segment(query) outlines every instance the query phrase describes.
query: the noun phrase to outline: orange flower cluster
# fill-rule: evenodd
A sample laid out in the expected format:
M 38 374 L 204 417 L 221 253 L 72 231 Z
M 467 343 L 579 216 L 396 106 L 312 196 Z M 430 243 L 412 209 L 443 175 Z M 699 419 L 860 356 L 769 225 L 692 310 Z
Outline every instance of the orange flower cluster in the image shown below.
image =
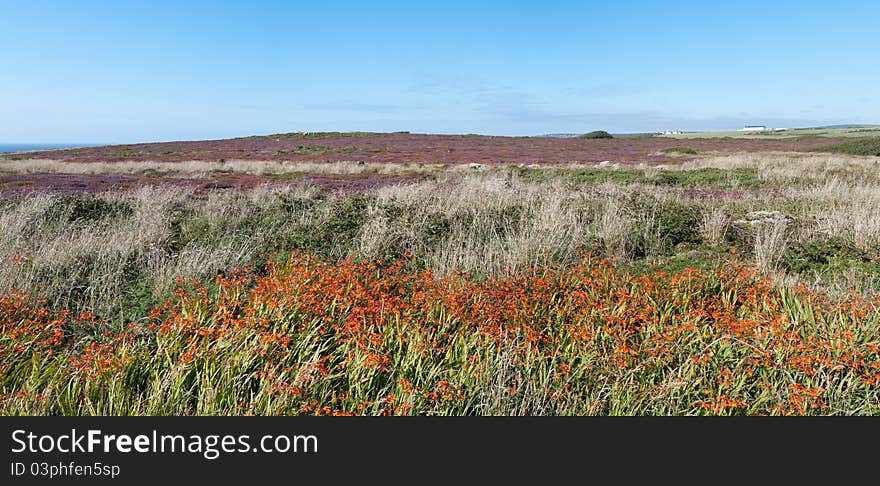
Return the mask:
M 75 329 L 85 331 L 102 327 L 106 322 L 97 320 L 93 314 L 85 313 L 71 317 L 71 313 L 65 310 L 53 313 L 46 309 L 45 302 L 29 298 L 27 294 L 12 290 L 0 297 L 0 358 L 4 371 L 13 363 L 20 362 L 36 357 L 43 359 L 57 355 L 69 354 L 67 361 L 70 371 L 84 373 L 93 376 L 118 371 L 130 358 L 120 351 L 123 345 L 134 341 L 135 336 L 128 332 L 111 333 L 103 331 L 91 337 L 97 341 L 90 341 L 83 349 L 79 349 L 71 343 L 65 342 L 65 334 Z
M 490 399 L 549 403 L 567 401 L 583 403 L 590 414 L 615 412 L 615 397 L 603 391 L 613 382 L 647 413 L 827 414 L 836 399 L 857 410 L 876 399 L 880 385 L 880 355 L 876 338 L 879 302 L 854 295 L 839 303 L 804 288 L 780 288 L 746 268 L 725 262 L 712 273 L 690 269 L 673 273 L 651 268 L 648 273 L 628 272 L 610 261 L 589 259 L 565 268 L 548 267 L 495 278 L 476 279 L 462 273 L 441 279 L 429 271 L 412 271 L 406 261 L 385 262 L 348 260 L 330 263 L 309 255 L 296 255 L 285 263 L 269 263 L 261 273 L 246 269 L 202 282 L 183 282 L 174 299 L 153 310 L 147 317 L 149 328 L 106 336 L 68 359 L 70 370 L 96 375 L 127 367 L 135 340 L 149 340 L 138 349 L 167 361 L 178 373 L 189 367 L 239 366 L 250 371 L 234 385 L 269 393 L 278 413 L 353 414 L 433 413 L 443 410 L 475 410 L 474 401 Z M 53 314 L 27 303 L 26 295 L 9 294 L 0 301 L 3 365 L 7 367 L 13 353 L 57 352 L 63 348 L 63 329 L 73 324 L 66 314 Z M 538 373 L 542 376 L 540 388 L 532 380 Z M 237 349 L 249 356 L 227 354 Z
M 307 323 L 318 322 L 318 331 L 346 349 L 337 369 L 356 364 L 383 373 L 393 373 L 395 344 L 386 342 L 388 325 L 405 329 L 396 335 L 425 355 L 445 355 L 462 335 L 471 333 L 496 346 L 511 346 L 516 361 L 553 360 L 561 346 L 578 347 L 568 358 L 589 355 L 594 369 L 617 369 L 647 374 L 685 366 L 707 369 L 715 396 L 694 401 L 695 407 L 718 412 L 756 402 L 755 391 L 770 388 L 776 396 L 760 409 L 767 413 L 804 413 L 802 397 L 807 396 L 816 408 L 821 408 L 821 396 L 804 392 L 823 388 L 815 384 L 852 374 L 866 387 L 876 387 L 880 378 L 876 343 L 857 345 L 850 330 L 877 304 L 856 298 L 836 304 L 804 289 L 780 290 L 745 268 L 725 264 L 712 274 L 689 269 L 672 275 L 659 270 L 649 275 L 627 274 L 607 261 L 586 261 L 567 269 L 532 269 L 522 274 L 477 281 L 462 273 L 440 280 L 429 271 L 411 272 L 399 261 L 387 265 L 349 260 L 331 264 L 303 254 L 282 265 L 273 265 L 247 290 L 241 275 L 216 280 L 218 290 L 210 297 L 203 288 L 181 296 L 181 301 L 159 316 L 162 328 L 186 332 L 191 344 L 244 326 L 262 336 L 265 353 L 282 353 L 290 343 L 283 338 L 304 330 Z M 422 383 L 417 395 L 435 404 L 456 397 L 445 381 Z M 773 381 L 782 370 L 801 380 L 782 390 Z M 555 374 L 561 380 L 572 368 L 572 362 L 559 362 Z M 478 353 L 461 365 L 477 373 Z M 735 371 L 724 367 L 735 363 Z M 515 395 L 516 385 L 507 389 Z
M 131 356 L 122 351 L 122 344 L 131 339 L 130 335 L 120 333 L 109 338 L 109 342 L 100 343 L 96 342 L 88 344 L 84 350 L 69 359 L 69 364 L 73 371 L 93 377 L 105 374 L 110 374 L 121 369 L 123 365 L 131 360 Z
M 69 312 L 65 311 L 53 314 L 44 307 L 45 301 L 34 301 L 26 294 L 12 289 L 0 296 L 0 359 L 4 364 L 15 356 L 34 351 L 43 352 L 51 354 L 56 346 L 61 344 L 63 337 L 63 327 L 68 321 Z

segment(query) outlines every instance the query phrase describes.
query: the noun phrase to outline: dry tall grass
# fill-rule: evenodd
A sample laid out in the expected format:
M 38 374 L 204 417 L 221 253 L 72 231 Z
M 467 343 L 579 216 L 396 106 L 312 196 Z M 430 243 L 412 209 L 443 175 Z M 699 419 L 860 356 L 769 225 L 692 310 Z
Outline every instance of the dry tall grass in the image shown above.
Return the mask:
M 787 248 L 822 238 L 835 238 L 870 256 L 880 257 L 880 184 L 873 175 L 840 177 L 839 171 L 853 166 L 869 172 L 877 162 L 864 158 L 812 154 L 797 158 L 784 154 L 776 156 L 709 157 L 660 172 L 714 167 L 728 169 L 751 167 L 778 181 L 763 188 L 715 193 L 711 201 L 689 186 L 636 183 L 576 183 L 562 170 L 543 180 L 529 179 L 519 171 L 505 168 L 440 172 L 436 180 L 380 188 L 358 197 L 366 200 L 363 212 L 339 213 L 340 205 L 348 196 L 327 196 L 311 185 L 262 186 L 243 192 L 214 192 L 199 196 L 187 189 L 146 187 L 133 192 L 98 194 L 95 199 L 127 205 L 131 212 L 93 220 L 71 219 L 72 201 L 63 197 L 37 194 L 24 200 L 5 200 L 0 207 L 0 262 L 0 286 L 33 290 L 58 306 L 77 305 L 103 312 L 114 311 L 122 297 L 137 290 L 155 298 L 169 292 L 178 276 L 200 278 L 237 265 L 258 264 L 268 253 L 268 249 L 290 251 L 303 244 L 319 245 L 311 251 L 333 250 L 323 254 L 337 258 L 349 253 L 372 259 L 406 251 L 441 276 L 457 271 L 481 275 L 496 275 L 546 263 L 572 261 L 581 247 L 600 247 L 606 255 L 622 258 L 667 258 L 678 251 L 657 223 L 658 214 L 676 218 L 680 209 L 693 209 L 698 216 L 692 226 L 702 244 L 715 247 L 739 243 L 731 241 L 730 222 L 751 211 L 778 211 L 791 216 L 793 223 L 784 226 L 735 227 L 734 236 L 745 240 L 741 249 L 751 254 L 766 272 L 778 271 Z M 819 284 L 843 285 L 859 279 L 836 273 L 815 276 Z M 365 166 L 339 164 L 326 166 L 325 170 L 362 170 Z M 216 166 L 205 163 L 181 168 L 194 171 Z M 650 167 L 619 168 L 647 175 Z M 258 170 L 251 166 L 233 164 L 234 170 Z M 782 182 L 799 176 L 800 184 Z M 132 289 L 132 280 L 145 288 Z
M 806 179 L 822 182 L 837 178 L 852 182 L 865 183 L 869 182 L 874 183 L 880 182 L 880 158 L 837 154 L 797 153 L 777 152 L 779 153 L 740 153 L 703 157 L 683 163 L 674 168 L 681 170 L 712 168 L 728 170 L 747 168 L 757 170 L 760 179 L 783 182 Z
M 527 182 L 512 176 L 484 175 L 474 174 L 461 179 L 446 179 L 435 182 L 388 187 L 377 190 L 376 205 L 397 205 L 406 216 L 405 220 L 391 226 L 383 216 L 372 216 L 361 234 L 362 248 L 367 256 L 373 255 L 372 249 L 380 247 L 376 241 L 403 240 L 408 250 L 424 257 L 429 267 L 443 276 L 454 270 L 490 274 L 539 264 L 550 259 L 565 259 L 571 257 L 587 235 L 586 221 L 590 206 L 578 192 L 559 184 Z
M 766 195 L 739 202 L 750 203 L 747 210 L 780 210 L 796 216 L 801 222 L 798 232 L 799 239 L 816 237 L 841 238 L 848 241 L 861 250 L 876 253 L 880 245 L 880 158 L 824 154 L 779 154 L 741 154 L 707 157 L 684 163 L 680 166 L 679 170 L 691 170 L 713 168 L 726 170 L 743 169 L 756 170 L 760 178 L 768 182 L 772 191 L 764 191 Z
M 247 198 L 265 201 L 273 192 L 262 187 L 238 196 L 215 194 L 201 200 L 185 189 L 146 187 L 127 193 L 107 193 L 96 196 L 99 201 L 122 202 L 132 209 L 130 213 L 96 220 L 72 218 L 73 204 L 70 199 L 57 196 L 38 195 L 17 202 L 9 201 L 0 211 L 0 223 L 5 230 L 0 241 L 0 261 L 11 263 L 0 266 L 0 288 L 34 289 L 56 306 L 81 307 L 105 313 L 117 306 L 121 295 L 131 291 L 132 274 L 143 274 L 151 294 L 157 296 L 171 289 L 178 277 L 200 278 L 245 263 L 262 242 L 261 235 L 218 235 L 172 250 L 175 236 L 172 225 L 175 213 L 189 213 L 191 218 L 207 221 L 242 218 L 247 208 L 235 202 Z M 303 196 L 308 197 L 308 189 L 304 189 Z
M 729 223 L 729 219 L 726 212 L 723 208 L 711 208 L 704 212 L 702 218 L 700 226 L 700 233 L 706 243 L 717 247 L 723 243 L 726 228 Z
M 756 225 L 754 254 L 757 261 L 758 268 L 765 273 L 772 273 L 776 271 L 787 244 L 785 223 L 761 223 Z

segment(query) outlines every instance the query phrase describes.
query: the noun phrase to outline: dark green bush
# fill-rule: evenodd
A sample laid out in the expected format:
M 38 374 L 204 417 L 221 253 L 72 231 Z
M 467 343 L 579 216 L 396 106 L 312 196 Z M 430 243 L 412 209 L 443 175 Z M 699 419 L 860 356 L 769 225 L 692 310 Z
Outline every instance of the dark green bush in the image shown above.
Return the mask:
M 625 203 L 626 211 L 633 216 L 644 215 L 651 215 L 647 220 L 650 226 L 640 225 L 633 225 L 628 236 L 627 254 L 630 258 L 639 259 L 651 255 L 669 254 L 678 246 L 684 244 L 699 243 L 701 240 L 699 232 L 700 212 L 699 208 L 689 204 L 672 201 L 660 201 L 652 196 L 643 193 L 631 195 Z
M 829 265 L 848 266 L 852 264 L 869 262 L 871 260 L 866 253 L 858 249 L 844 239 L 835 237 L 814 240 L 798 245 L 791 245 L 783 254 L 782 265 L 794 272 L 801 273 L 825 270 Z
M 600 130 L 583 134 L 578 136 L 578 138 L 587 139 L 610 139 L 615 138 L 611 134 L 606 131 Z
M 663 243 L 670 248 L 683 243 L 697 243 L 701 241 L 698 228 L 700 221 L 699 211 L 690 205 L 671 202 L 666 202 L 657 206 L 655 210 L 655 227 Z

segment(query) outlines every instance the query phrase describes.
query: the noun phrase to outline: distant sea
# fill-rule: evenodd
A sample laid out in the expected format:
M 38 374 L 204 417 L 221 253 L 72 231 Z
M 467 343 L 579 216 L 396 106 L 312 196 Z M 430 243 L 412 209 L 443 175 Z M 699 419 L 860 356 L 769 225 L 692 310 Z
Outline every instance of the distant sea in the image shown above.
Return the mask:
M 25 151 L 42 150 L 64 148 L 73 148 L 95 146 L 95 144 L 0 144 L 0 153 Z

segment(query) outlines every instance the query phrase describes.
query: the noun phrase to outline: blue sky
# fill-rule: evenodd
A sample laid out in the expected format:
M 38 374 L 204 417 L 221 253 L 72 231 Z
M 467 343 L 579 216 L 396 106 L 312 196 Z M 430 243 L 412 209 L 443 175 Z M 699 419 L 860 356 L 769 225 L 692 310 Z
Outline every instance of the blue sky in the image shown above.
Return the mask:
M 296 131 L 362 130 L 519 135 L 592 131 L 637 132 L 669 129 L 710 130 L 761 124 L 778 127 L 880 122 L 880 1 L 736 1 L 468 2 L 88 1 L 0 1 L 0 142 L 126 142 L 201 139 Z

